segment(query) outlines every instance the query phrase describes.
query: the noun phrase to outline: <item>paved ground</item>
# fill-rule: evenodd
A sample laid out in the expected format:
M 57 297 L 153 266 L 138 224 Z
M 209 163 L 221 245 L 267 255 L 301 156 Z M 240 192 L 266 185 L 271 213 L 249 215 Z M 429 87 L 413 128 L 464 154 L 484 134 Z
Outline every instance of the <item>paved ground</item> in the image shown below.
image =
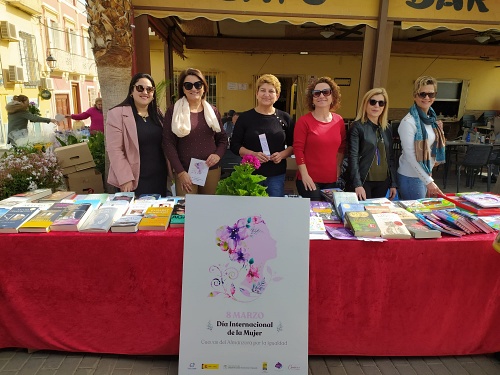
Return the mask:
M 178 356 L 127 356 L 41 351 L 29 354 L 26 350 L 14 349 L 2 349 L 0 353 L 0 375 L 178 375 Z M 480 355 L 478 356 L 439 357 L 357 357 L 315 356 L 309 357 L 309 375 L 399 375 L 500 375 L 500 360 L 492 355 Z

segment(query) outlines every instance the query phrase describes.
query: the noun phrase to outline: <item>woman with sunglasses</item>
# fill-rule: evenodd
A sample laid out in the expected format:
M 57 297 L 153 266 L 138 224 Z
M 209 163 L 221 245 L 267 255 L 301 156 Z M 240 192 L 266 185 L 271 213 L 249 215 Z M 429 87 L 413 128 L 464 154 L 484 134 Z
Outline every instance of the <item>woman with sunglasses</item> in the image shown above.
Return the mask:
M 357 116 L 350 128 L 348 134 L 348 186 L 355 191 L 359 200 L 385 197 L 389 188 L 389 200 L 396 197 L 396 169 L 394 161 L 392 132 L 387 120 L 388 114 L 388 94 L 384 88 L 375 88 L 368 91 L 364 96 L 358 110 Z
M 161 142 L 162 132 L 162 123 L 163 119 L 157 105 L 154 79 L 149 74 L 143 73 L 138 73 L 131 78 L 127 98 L 120 104 L 108 111 L 105 131 L 106 149 L 109 155 L 110 163 L 108 178 L 108 183 L 119 188 L 123 192 L 135 192 L 136 197 L 145 194 L 159 194 L 163 196 L 167 196 L 167 162 L 164 155 Z
M 287 162 L 286 159 L 293 154 L 293 123 L 289 114 L 273 107 L 280 96 L 281 85 L 277 77 L 271 74 L 264 74 L 256 80 L 256 91 L 257 107 L 240 114 L 231 139 L 230 149 L 234 154 L 242 156 L 253 155 L 259 159 L 261 165 L 257 173 L 267 178 L 262 183 L 267 189 L 268 195 L 272 197 L 283 197 Z
M 432 108 L 437 92 L 437 82 L 435 78 L 428 76 L 422 76 L 415 81 L 413 91 L 414 103 L 409 112 L 400 123 L 398 130 L 401 142 L 402 153 L 399 160 L 398 181 L 399 197 L 403 200 L 411 200 L 435 196 L 442 193 L 432 177 L 432 170 L 435 165 L 445 162 L 445 138 L 442 128 L 442 123 L 436 119 L 436 114 Z
M 174 105 L 169 107 L 165 116 L 163 132 L 163 144 L 165 153 L 175 173 L 175 179 L 176 195 L 183 196 L 188 193 L 197 194 L 214 194 L 221 175 L 220 161 L 226 151 L 228 140 L 223 128 L 219 111 L 205 100 L 208 89 L 208 84 L 202 72 L 198 69 L 188 68 L 179 74 L 178 85 L 179 98 Z M 188 173 L 189 167 L 192 158 L 204 160 L 209 169 L 204 186 L 194 185 Z
M 314 200 L 321 200 L 321 189 L 337 187 L 336 183 L 339 176 L 344 153 L 346 132 L 343 118 L 334 112 L 340 105 L 341 94 L 338 86 L 330 77 L 322 77 L 313 81 L 307 88 L 306 105 L 310 112 L 298 119 L 294 132 L 294 151 L 298 168 L 296 184 L 299 195 Z

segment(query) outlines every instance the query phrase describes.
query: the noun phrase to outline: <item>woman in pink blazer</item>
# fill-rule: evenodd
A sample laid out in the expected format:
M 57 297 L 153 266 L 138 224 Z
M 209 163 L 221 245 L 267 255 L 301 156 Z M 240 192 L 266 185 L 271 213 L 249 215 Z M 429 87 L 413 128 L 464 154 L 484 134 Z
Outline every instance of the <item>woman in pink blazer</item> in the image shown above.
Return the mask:
M 167 196 L 167 164 L 162 147 L 162 117 L 157 105 L 154 80 L 149 74 L 138 73 L 131 80 L 127 98 L 120 104 L 108 111 L 105 131 L 106 147 L 110 161 L 110 165 L 108 177 L 108 183 L 119 188 L 123 192 L 134 191 L 137 197 L 143 194 L 159 194 L 163 196 Z

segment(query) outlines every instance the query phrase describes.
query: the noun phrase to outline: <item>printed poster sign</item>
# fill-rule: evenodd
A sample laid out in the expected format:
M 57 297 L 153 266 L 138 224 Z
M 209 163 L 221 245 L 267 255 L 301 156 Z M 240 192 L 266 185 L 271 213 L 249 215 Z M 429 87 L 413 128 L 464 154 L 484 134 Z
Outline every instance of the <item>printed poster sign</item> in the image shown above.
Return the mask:
M 184 252 L 179 371 L 179 375 L 202 373 L 211 370 L 227 374 L 308 374 L 308 362 L 309 203 L 309 199 L 286 198 L 217 196 L 187 195 Z

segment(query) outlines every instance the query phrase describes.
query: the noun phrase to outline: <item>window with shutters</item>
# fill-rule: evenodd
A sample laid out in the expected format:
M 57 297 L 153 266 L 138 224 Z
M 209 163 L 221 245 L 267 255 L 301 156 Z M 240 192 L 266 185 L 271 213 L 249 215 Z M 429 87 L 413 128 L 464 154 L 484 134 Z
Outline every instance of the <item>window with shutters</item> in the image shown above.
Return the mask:
M 22 31 L 20 31 L 19 36 L 22 43 L 19 43 L 20 53 L 22 65 L 24 69 L 25 75 L 25 87 L 37 87 L 39 84 L 39 74 L 38 61 L 36 41 L 35 36 Z

